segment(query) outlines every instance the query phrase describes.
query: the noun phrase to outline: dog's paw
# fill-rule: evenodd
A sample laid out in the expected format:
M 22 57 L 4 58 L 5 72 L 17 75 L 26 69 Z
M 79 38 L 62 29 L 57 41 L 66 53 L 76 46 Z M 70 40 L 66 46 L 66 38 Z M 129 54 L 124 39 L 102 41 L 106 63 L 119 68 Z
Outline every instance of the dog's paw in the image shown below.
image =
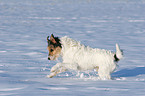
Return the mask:
M 112 80 L 110 76 L 105 76 L 103 77 L 98 77 L 99 80 Z
M 51 78 L 57 75 L 56 74 L 54 71 L 52 74 L 51 72 L 51 74 L 46 76 L 47 78 Z
M 52 78 L 54 76 L 47 75 L 46 77 L 48 78 Z

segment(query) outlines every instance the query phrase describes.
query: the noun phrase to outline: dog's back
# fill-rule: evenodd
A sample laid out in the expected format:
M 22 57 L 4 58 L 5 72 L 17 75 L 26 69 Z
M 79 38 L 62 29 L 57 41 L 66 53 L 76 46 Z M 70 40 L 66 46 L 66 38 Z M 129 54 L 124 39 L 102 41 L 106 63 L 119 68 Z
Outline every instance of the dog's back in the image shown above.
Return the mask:
M 110 66 L 110 64 L 114 64 L 114 53 L 113 53 L 110 51 L 102 49 L 98 49 L 96 48 L 94 49 L 87 46 L 85 46 L 81 44 L 79 43 L 81 42 L 79 42 L 67 37 L 63 37 L 62 39 L 61 37 L 62 46 L 63 46 L 62 50 L 63 56 L 62 56 L 64 64 L 65 63 L 78 65 L 78 70 L 89 70 L 93 69 L 98 66 Z

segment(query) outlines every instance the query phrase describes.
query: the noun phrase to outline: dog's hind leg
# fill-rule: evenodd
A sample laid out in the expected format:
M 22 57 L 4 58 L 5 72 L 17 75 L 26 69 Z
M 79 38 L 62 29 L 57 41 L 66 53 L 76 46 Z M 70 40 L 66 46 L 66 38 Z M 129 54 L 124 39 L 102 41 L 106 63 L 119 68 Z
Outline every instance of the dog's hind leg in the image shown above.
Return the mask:
M 108 70 L 105 68 L 99 68 L 98 73 L 100 79 L 103 80 L 110 80 L 111 78 L 111 76 L 109 70 Z

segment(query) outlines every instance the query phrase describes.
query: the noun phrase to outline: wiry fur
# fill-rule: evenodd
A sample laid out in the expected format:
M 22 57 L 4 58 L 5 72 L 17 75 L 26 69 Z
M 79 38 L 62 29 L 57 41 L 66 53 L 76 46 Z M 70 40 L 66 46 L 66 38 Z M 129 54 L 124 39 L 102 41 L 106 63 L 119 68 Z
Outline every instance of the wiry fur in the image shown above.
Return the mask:
M 96 69 L 98 70 L 98 74 L 100 79 L 111 79 L 111 75 L 110 74 L 116 69 L 116 58 L 119 60 L 120 59 L 122 58 L 122 53 L 117 43 L 116 45 L 116 49 L 117 53 L 102 49 L 98 49 L 96 48 L 94 49 L 84 45 L 80 44 L 80 42 L 74 40 L 65 36 L 65 37 L 60 38 L 60 42 L 62 47 L 60 55 L 61 56 L 63 61 L 62 63 L 57 63 L 51 70 L 51 74 L 47 77 L 52 77 L 59 73 L 63 72 L 70 69 L 75 70 L 81 70 L 79 71 L 88 70 Z M 116 54 L 116 57 L 117 58 L 114 57 Z

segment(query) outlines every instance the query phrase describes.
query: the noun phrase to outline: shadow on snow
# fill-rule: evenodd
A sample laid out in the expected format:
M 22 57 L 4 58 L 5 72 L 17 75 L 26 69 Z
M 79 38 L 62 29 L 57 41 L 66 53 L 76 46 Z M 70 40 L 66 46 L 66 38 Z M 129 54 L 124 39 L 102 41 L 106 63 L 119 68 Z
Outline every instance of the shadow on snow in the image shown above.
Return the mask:
M 112 74 L 113 78 L 114 76 L 117 77 L 132 77 L 145 74 L 145 67 L 137 67 L 133 69 L 123 69 Z

